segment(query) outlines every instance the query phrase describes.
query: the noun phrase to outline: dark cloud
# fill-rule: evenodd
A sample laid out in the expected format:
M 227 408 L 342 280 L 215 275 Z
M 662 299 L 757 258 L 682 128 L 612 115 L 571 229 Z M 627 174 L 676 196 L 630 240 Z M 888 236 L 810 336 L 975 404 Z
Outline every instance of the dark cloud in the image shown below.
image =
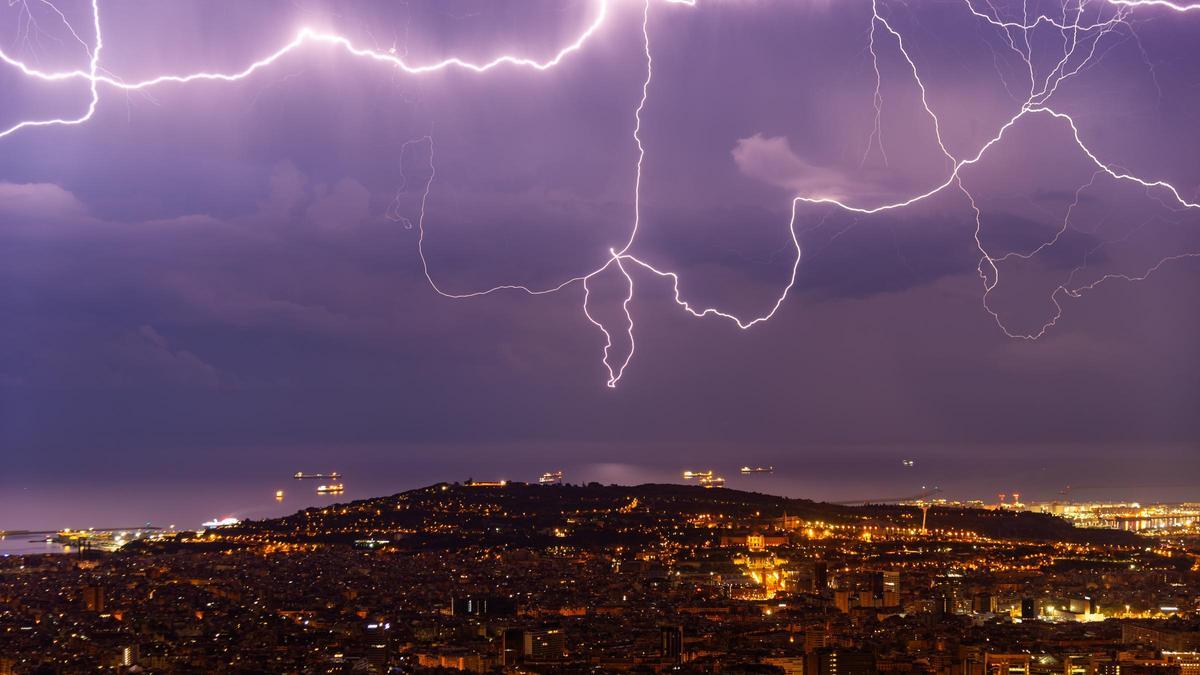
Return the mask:
M 678 462 L 723 462 L 733 451 L 815 468 L 832 484 L 895 494 L 891 454 L 937 447 L 948 460 L 940 479 L 968 496 L 993 493 L 994 474 L 971 470 L 1000 447 L 1046 491 L 1086 465 L 1096 480 L 1119 480 L 1121 453 L 1148 446 L 1181 475 L 1197 472 L 1200 316 L 1195 313 L 1196 261 L 1178 261 L 1141 283 L 1105 282 L 1079 299 L 1054 292 L 1115 275 L 1136 276 L 1167 255 L 1200 250 L 1196 216 L 1172 207 L 1163 192 L 1099 176 L 1058 119 L 1025 119 L 962 177 L 982 211 L 980 242 L 995 255 L 1039 249 L 1028 261 L 1010 255 L 987 302 L 1003 325 L 1025 332 L 1063 315 L 1041 341 L 1009 340 L 983 305 L 974 211 L 956 185 L 910 208 L 870 215 L 802 204 L 794 223 L 803 250 L 796 287 L 773 320 L 745 332 L 718 318 L 695 319 L 673 305 L 669 281 L 633 268 L 636 351 L 620 389 L 604 388 L 603 336 L 583 314 L 579 284 L 547 297 L 511 292 L 453 301 L 431 290 L 417 254 L 419 209 L 424 202 L 428 271 L 445 290 L 462 294 L 509 282 L 545 288 L 600 266 L 631 233 L 639 150 L 632 137 L 644 75 L 639 3 L 613 3 L 613 18 L 585 49 L 545 74 L 507 66 L 486 75 L 453 71 L 416 78 L 324 48 L 305 49 L 239 84 L 168 85 L 128 97 L 109 90 L 90 124 L 21 133 L 0 141 L 0 446 L 7 461 L 0 484 L 0 514 L 9 510 L 9 481 L 71 482 L 117 475 L 165 475 L 194 488 L 185 471 L 214 461 L 256 477 L 335 453 L 357 467 L 385 466 L 398 481 L 452 477 L 467 462 L 529 475 L 555 460 L 609 477 L 673 471 Z M 631 253 L 678 274 L 685 299 L 751 316 L 771 309 L 795 261 L 789 229 L 793 195 L 834 196 L 868 208 L 937 187 L 948 170 L 909 69 L 891 40 L 880 40 L 882 120 L 875 135 L 873 63 L 865 49 L 870 3 L 782 2 L 651 4 L 655 68 L 642 116 L 641 230 Z M 243 65 L 305 24 L 347 32 L 357 42 L 427 61 L 462 52 L 478 59 L 515 49 L 543 59 L 590 20 L 593 4 L 513 1 L 492 3 L 104 3 L 107 67 L 123 76 Z M 1194 35 L 1175 21 L 1137 13 L 1145 57 L 1125 34 L 1057 99 L 1097 153 L 1141 175 L 1173 181 L 1191 195 L 1200 181 Z M 885 1 L 890 20 L 905 33 L 952 152 L 972 155 L 1015 110 L 1023 63 L 964 11 Z M 44 92 L 0 68 L 7 96 L 0 117 L 78 110 L 87 93 L 67 85 Z M 624 336 L 622 279 L 612 270 L 594 281 L 594 316 Z M 46 64 L 79 58 L 45 53 Z

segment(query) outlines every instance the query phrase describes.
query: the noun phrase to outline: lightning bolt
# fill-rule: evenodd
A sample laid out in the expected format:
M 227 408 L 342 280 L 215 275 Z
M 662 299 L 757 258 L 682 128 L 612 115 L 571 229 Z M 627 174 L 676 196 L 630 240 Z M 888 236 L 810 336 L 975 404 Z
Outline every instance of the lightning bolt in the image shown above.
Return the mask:
M 1166 0 L 1098 0 L 1098 6 L 1113 8 L 1110 16 L 1084 21 L 1089 0 L 1064 0 L 1059 16 L 1042 13 L 1030 17 L 1027 0 L 1022 1 L 1020 20 L 1005 18 L 991 0 L 962 0 L 965 10 L 977 19 L 1000 32 L 1008 46 L 1026 65 L 1029 83 L 1027 94 L 1014 114 L 973 153 L 956 157 L 943 138 L 941 118 L 931 105 L 925 81 L 901 34 L 881 7 L 881 0 L 870 0 L 871 16 L 867 42 L 876 83 L 872 100 L 875 116 L 863 163 L 876 146 L 885 164 L 888 160 L 881 125 L 884 103 L 878 46 L 880 38 L 891 40 L 901 55 L 933 131 L 938 151 L 945 158 L 945 178 L 922 191 L 888 203 L 869 205 L 854 200 L 799 194 L 792 199 L 788 228 L 795 256 L 788 280 L 767 312 L 746 318 L 713 307 L 696 306 L 684 297 L 679 273 L 658 268 L 633 253 L 641 225 L 643 167 L 647 152 L 643 135 L 643 114 L 649 98 L 654 74 L 650 24 L 651 0 L 643 0 L 641 32 L 645 69 L 640 98 L 633 114 L 632 141 L 638 151 L 632 188 L 633 215 L 625 245 L 608 250 L 608 257 L 597 268 L 542 288 L 510 283 L 467 293 L 449 292 L 436 280 L 425 254 L 426 208 L 435 175 L 433 137 L 427 136 L 405 143 L 400 150 L 401 160 L 409 149 L 424 144 L 432 170 L 423 185 L 415 223 L 421 269 L 434 292 L 451 299 L 477 298 L 501 291 L 517 291 L 533 295 L 554 294 L 578 283 L 582 289 L 582 315 L 604 335 L 603 364 L 608 373 L 607 385 L 615 388 L 631 362 L 636 348 L 631 304 L 635 296 L 634 269 L 671 283 L 674 303 L 693 318 L 718 317 L 744 331 L 775 316 L 796 284 L 802 251 L 796 224 L 801 207 L 826 206 L 860 217 L 904 209 L 951 189 L 961 192 L 975 215 L 975 242 L 981 256 L 978 269 L 984 287 L 983 306 L 1008 337 L 1036 340 L 1055 324 L 1063 312 L 1059 297 L 1076 298 L 1110 280 L 1142 281 L 1171 261 L 1200 257 L 1200 252 L 1168 256 L 1139 274 L 1107 274 L 1088 284 L 1072 285 L 1079 266 L 1049 295 L 1057 311 L 1037 332 L 1011 332 L 987 300 L 1000 281 L 1000 264 L 1012 258 L 1029 259 L 1056 243 L 1069 228 L 1072 210 L 1077 206 L 1080 194 L 1101 176 L 1142 186 L 1148 194 L 1161 195 L 1181 209 L 1200 209 L 1169 182 L 1136 176 L 1100 159 L 1086 144 L 1074 119 L 1050 105 L 1060 85 L 1085 70 L 1096 58 L 1100 42 L 1113 31 L 1126 30 L 1136 37 L 1128 15 L 1140 7 L 1182 13 L 1200 9 L 1200 3 L 1189 4 Z M 1090 183 L 1080 187 L 1056 235 L 1029 251 L 992 255 L 982 241 L 983 215 L 975 197 L 963 182 L 963 170 L 978 163 L 1025 117 L 1042 116 L 1060 122 L 1078 148 L 1096 168 Z M 129 83 L 101 67 L 102 39 L 99 0 L 91 0 L 92 43 L 91 47 L 50 0 L 36 0 L 59 19 L 88 55 L 87 69 L 45 71 L 0 50 L 0 61 L 33 80 L 46 82 L 83 81 L 88 85 L 89 103 L 78 116 L 24 120 L 0 130 L 0 139 L 31 128 L 81 125 L 93 118 L 100 101 L 101 86 L 131 93 L 169 84 L 182 85 L 202 81 L 237 82 L 268 68 L 288 54 L 310 45 L 330 45 L 358 58 L 392 67 L 405 74 L 417 76 L 454 68 L 482 74 L 505 66 L 548 72 L 585 47 L 609 20 L 612 0 L 596 0 L 593 19 L 571 40 L 544 62 L 508 53 L 482 63 L 455 57 L 417 65 L 391 50 L 385 52 L 360 47 L 344 36 L 305 28 L 276 50 L 234 72 L 165 73 Z M 614 353 L 613 331 L 593 314 L 591 281 L 612 268 L 622 277 L 626 291 L 621 306 L 629 348 L 623 357 Z M 1048 70 L 1040 73 L 1030 34 L 1045 25 L 1062 34 L 1062 53 Z M 408 189 L 406 178 L 387 216 L 411 228 L 415 222 L 401 214 L 400 198 Z M 27 0 L 21 0 L 26 36 L 38 30 Z M 695 6 L 697 0 L 661 0 L 669 4 Z
M 1199 252 L 1165 257 L 1140 275 L 1109 274 L 1090 284 L 1076 287 L 1060 285 L 1051 292 L 1050 299 L 1056 309 L 1052 317 L 1036 331 L 1026 332 L 1012 331 L 988 302 L 1000 279 L 999 263 L 1013 257 L 1028 259 L 1056 243 L 1068 227 L 1070 215 L 1083 188 L 1078 190 L 1062 226 L 1052 238 L 1026 253 L 991 254 L 982 242 L 982 213 L 974 196 L 963 183 L 961 174 L 964 169 L 979 162 L 1023 117 L 1042 115 L 1064 122 L 1074 143 L 1097 169 L 1088 185 L 1101 175 L 1162 191 L 1178 206 L 1185 209 L 1200 209 L 1200 204 L 1186 199 L 1176 187 L 1165 181 L 1138 177 L 1100 159 L 1085 143 L 1073 117 L 1050 107 L 1049 102 L 1061 83 L 1079 74 L 1095 58 L 1100 39 L 1119 27 L 1133 28 L 1128 23 L 1128 8 L 1136 6 L 1159 6 L 1182 12 L 1200 8 L 1200 4 L 1183 5 L 1163 0 L 1107 0 L 1119 10 L 1108 19 L 1082 24 L 1086 0 L 1080 0 L 1075 4 L 1074 20 L 1068 19 L 1070 3 L 1064 3 L 1060 18 L 1042 14 L 1030 19 L 1024 1 L 1022 22 L 1003 20 L 993 4 L 986 0 L 992 14 L 979 11 L 970 0 L 962 0 L 972 15 L 1003 31 L 1010 47 L 1026 64 L 1029 76 L 1029 94 L 1016 113 L 972 156 L 957 159 L 948 149 L 942 135 L 939 117 L 930 106 L 926 88 L 916 64 L 905 46 L 903 36 L 881 15 L 878 0 L 872 0 L 872 35 L 869 46 L 874 64 L 879 63 L 875 49 L 874 26 L 877 22 L 893 37 L 910 70 L 919 92 L 922 105 L 931 122 L 939 150 L 954 164 L 944 181 L 926 191 L 894 202 L 873 206 L 864 206 L 830 198 L 797 197 L 795 203 L 830 204 L 847 212 L 868 215 L 909 207 L 954 187 L 965 196 L 975 216 L 975 242 L 981 256 L 978 268 L 984 287 L 983 306 L 1007 337 L 1034 341 L 1043 336 L 1063 314 L 1059 295 L 1075 298 L 1109 280 L 1143 281 L 1168 262 L 1199 257 Z M 1029 33 L 1043 24 L 1059 29 L 1065 38 L 1062 56 L 1039 82 Z M 876 112 L 880 105 L 879 71 L 876 64 Z M 1078 50 L 1086 45 L 1087 50 L 1073 67 L 1068 67 Z M 1021 34 L 1021 47 L 1013 35 L 1014 31 Z M 1078 267 L 1071 272 L 1070 279 L 1079 271 Z
M 1200 10 L 1200 3 L 1190 4 L 1179 3 L 1168 0 L 1108 0 L 1109 4 L 1131 7 L 1161 7 L 1170 9 L 1179 12 L 1186 12 L 1194 10 Z

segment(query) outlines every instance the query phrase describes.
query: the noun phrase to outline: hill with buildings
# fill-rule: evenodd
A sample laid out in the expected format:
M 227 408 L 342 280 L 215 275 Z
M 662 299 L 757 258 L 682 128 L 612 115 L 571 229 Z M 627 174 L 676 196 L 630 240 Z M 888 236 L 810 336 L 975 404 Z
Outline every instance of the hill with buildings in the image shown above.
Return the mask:
M 471 546 L 547 547 L 568 546 L 577 548 L 669 544 L 683 546 L 719 546 L 720 540 L 756 533 L 774 537 L 871 536 L 920 540 L 921 510 L 913 506 L 887 505 L 846 506 L 737 490 L 672 484 L 616 485 L 549 485 L 468 482 L 442 483 L 389 496 L 306 509 L 282 518 L 242 523 L 213 530 L 188 545 L 252 543 L 342 543 L 370 547 L 384 546 L 412 550 L 458 549 Z M 1049 541 L 1094 544 L 1138 545 L 1142 538 L 1127 532 L 1075 528 L 1065 520 L 1046 514 L 1001 510 L 937 507 L 930 509 L 928 527 L 935 533 L 971 534 L 983 538 L 1045 542 Z

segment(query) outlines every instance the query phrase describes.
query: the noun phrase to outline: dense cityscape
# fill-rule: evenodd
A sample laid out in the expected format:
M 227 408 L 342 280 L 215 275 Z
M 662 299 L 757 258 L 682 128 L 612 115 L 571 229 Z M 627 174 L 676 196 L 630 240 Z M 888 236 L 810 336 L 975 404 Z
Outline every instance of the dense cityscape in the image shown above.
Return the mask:
M 278 520 L 218 522 L 198 531 L 148 531 L 112 552 L 89 547 L 80 532 L 71 554 L 0 557 L 0 673 L 159 672 L 163 673 L 512 672 L 700 672 L 853 675 L 884 672 L 954 675 L 1195 675 L 1200 672 L 1200 527 L 1194 505 L 1177 507 L 1172 525 L 1146 533 L 1088 527 L 1115 506 L 1059 505 L 1073 520 L 1008 503 L 958 504 L 944 500 L 847 506 L 690 485 L 618 485 L 465 481 L 438 484 L 396 495 L 308 509 Z

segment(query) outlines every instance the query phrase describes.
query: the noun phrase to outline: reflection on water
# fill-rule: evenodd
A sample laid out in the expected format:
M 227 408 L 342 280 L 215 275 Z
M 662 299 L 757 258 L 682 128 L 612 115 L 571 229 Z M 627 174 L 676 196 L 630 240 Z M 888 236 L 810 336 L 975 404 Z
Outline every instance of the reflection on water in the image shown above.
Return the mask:
M 38 540 L 39 541 L 30 541 L 30 536 L 16 536 L 12 537 L 0 537 L 0 556 L 11 555 L 53 554 L 70 552 L 70 547 L 60 544 Z

